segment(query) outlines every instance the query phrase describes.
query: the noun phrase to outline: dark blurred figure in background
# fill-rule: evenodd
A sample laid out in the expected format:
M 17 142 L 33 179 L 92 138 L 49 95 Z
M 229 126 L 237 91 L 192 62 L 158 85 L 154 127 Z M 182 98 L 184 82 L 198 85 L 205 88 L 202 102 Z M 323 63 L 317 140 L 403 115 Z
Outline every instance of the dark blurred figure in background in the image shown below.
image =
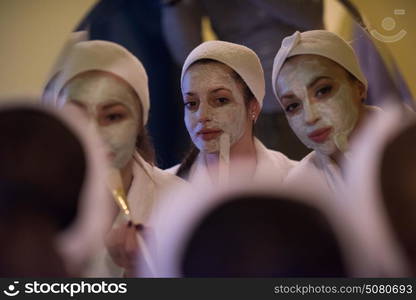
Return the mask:
M 345 175 L 347 186 L 344 196 L 345 209 L 351 210 L 355 218 L 353 225 L 358 228 L 362 237 L 361 246 L 369 249 L 371 258 L 378 260 L 383 276 L 397 277 L 412 276 L 416 275 L 416 250 L 415 246 L 416 226 L 416 191 L 415 187 L 416 173 L 416 162 L 415 158 L 416 148 L 416 120 L 414 112 L 398 104 L 400 99 L 390 99 L 383 107 L 383 113 L 370 118 L 365 126 L 354 142 L 354 148 L 353 159 L 346 164 Z
M 163 30 L 170 50 L 178 65 L 182 65 L 189 52 L 202 42 L 201 27 L 201 17 L 209 17 L 214 31 L 218 39 L 243 45 L 253 49 L 260 58 L 265 73 L 266 87 L 263 110 L 256 124 L 256 136 L 270 149 L 281 151 L 291 159 L 299 160 L 309 152 L 297 138 L 289 127 L 283 112 L 274 99 L 270 81 L 271 77 L 274 55 L 280 47 L 282 39 L 286 36 L 291 34 L 297 30 L 302 31 L 323 28 L 323 5 L 321 0 L 282 0 L 278 1 L 264 0 L 231 0 L 227 1 L 203 0 L 168 0 L 163 7 Z
M 65 267 L 65 261 L 56 248 L 56 238 L 61 233 L 74 221 L 79 204 L 79 196 L 85 176 L 87 165 L 85 153 L 79 140 L 62 122 L 47 113 L 31 108 L 11 108 L 0 111 L 0 134 L 2 141 L 0 148 L 0 221 L 0 277 L 52 277 L 73 276 L 79 274 L 69 274 Z
M 416 275 L 416 172 L 416 160 L 415 156 L 416 150 L 416 125 L 414 124 L 400 132 L 393 140 L 391 140 L 387 145 L 382 156 L 381 164 L 380 181 L 382 196 L 382 201 L 385 207 L 389 221 L 392 225 L 393 231 L 399 243 L 403 249 L 409 262 L 409 268 L 412 273 L 412 277 Z
M 156 0 L 102 0 L 97 4 L 86 18 L 82 21 L 77 30 L 89 30 L 89 39 L 112 41 L 125 47 L 142 62 L 148 73 L 151 105 L 148 127 L 156 151 L 157 165 L 163 169 L 169 167 L 179 162 L 184 154 L 188 150 L 190 142 L 183 123 L 183 109 L 179 86 L 180 68 L 174 64 L 166 45 L 162 32 L 160 8 L 160 3 Z
M 0 135 L 3 141 L 0 147 L 0 241 L 0 277 L 77 277 L 82 275 L 98 250 L 104 248 L 104 236 L 110 227 L 115 211 L 115 207 L 106 188 L 106 180 L 108 171 L 104 148 L 94 130 L 88 127 L 84 116 L 75 105 L 64 109 L 62 113 L 30 104 L 3 104 L 0 110 Z
M 185 249 L 181 264 L 183 277 L 345 277 L 349 276 L 342 253 L 340 244 L 334 230 L 327 219 L 321 211 L 314 207 L 289 198 L 251 194 L 246 194 L 242 196 L 235 196 L 215 208 L 202 218 L 191 234 Z

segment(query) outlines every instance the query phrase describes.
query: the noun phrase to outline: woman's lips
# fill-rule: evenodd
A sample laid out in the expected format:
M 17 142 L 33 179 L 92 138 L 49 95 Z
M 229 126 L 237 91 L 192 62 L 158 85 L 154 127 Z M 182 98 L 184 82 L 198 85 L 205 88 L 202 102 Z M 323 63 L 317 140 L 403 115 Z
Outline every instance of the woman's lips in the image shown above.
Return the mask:
M 205 141 L 208 141 L 216 138 L 220 135 L 222 134 L 222 130 L 218 129 L 203 129 L 199 131 L 198 130 L 197 135 L 200 137 Z
M 332 127 L 326 127 L 324 128 L 318 129 L 314 131 L 308 135 L 309 139 L 317 143 L 322 143 L 325 141 L 326 141 L 332 130 Z

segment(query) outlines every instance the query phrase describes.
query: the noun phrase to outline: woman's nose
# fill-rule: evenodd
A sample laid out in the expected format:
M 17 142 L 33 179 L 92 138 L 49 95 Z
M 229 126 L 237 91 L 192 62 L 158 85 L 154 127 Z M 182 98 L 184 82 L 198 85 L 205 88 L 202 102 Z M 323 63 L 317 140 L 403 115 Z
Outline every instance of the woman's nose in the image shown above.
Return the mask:
M 211 111 L 207 104 L 201 104 L 198 110 L 198 122 L 204 123 L 211 120 Z
M 305 110 L 305 123 L 308 125 L 313 125 L 320 119 L 319 114 L 316 107 L 316 104 L 312 103 L 309 102 L 311 101 L 307 101 L 305 107 L 304 112 Z

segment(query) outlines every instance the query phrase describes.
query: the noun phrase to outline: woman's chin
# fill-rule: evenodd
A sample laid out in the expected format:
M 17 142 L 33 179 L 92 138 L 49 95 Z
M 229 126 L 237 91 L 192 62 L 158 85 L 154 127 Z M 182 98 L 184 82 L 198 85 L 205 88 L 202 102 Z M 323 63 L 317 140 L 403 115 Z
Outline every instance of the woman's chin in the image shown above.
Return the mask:
M 203 152 L 201 153 L 208 154 L 217 154 L 219 153 L 219 149 L 209 149 L 211 148 L 205 149 L 205 148 L 199 151 Z
M 332 156 L 336 154 L 339 151 L 336 146 L 333 142 L 327 142 L 329 143 L 322 144 L 317 147 L 316 145 L 314 148 L 314 150 L 319 153 L 326 156 Z
M 124 157 L 118 157 L 116 154 L 113 159 L 109 162 L 111 162 L 111 166 L 118 169 L 122 170 L 123 169 L 132 161 L 133 157 L 133 155 Z
M 198 141 L 196 144 L 197 148 L 202 152 L 208 154 L 218 153 L 219 151 L 219 142 L 216 140 L 212 140 L 208 141 Z

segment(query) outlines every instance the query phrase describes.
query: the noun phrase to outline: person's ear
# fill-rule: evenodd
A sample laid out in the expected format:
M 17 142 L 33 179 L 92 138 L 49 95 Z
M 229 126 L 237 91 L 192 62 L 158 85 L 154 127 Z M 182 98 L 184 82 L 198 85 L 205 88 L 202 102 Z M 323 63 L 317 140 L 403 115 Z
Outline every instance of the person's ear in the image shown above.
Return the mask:
M 249 113 L 249 119 L 251 119 L 254 124 L 258 118 L 258 117 L 260 113 L 260 106 L 257 100 L 254 97 L 254 99 L 250 101 L 248 115 Z
M 356 83 L 358 94 L 358 98 L 359 98 L 361 103 L 364 103 L 364 101 L 367 97 L 367 90 L 365 86 L 361 81 L 357 80 L 356 80 L 355 84 Z

